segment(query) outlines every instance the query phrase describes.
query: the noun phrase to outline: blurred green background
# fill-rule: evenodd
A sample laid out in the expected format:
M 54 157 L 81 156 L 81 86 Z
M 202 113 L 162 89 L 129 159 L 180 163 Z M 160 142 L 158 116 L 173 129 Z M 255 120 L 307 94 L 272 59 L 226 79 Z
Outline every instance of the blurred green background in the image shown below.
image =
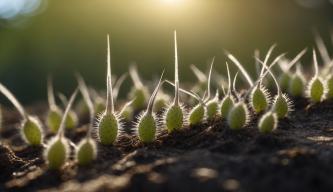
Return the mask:
M 274 43 L 279 44 L 276 53 L 287 52 L 291 57 L 305 47 L 313 48 L 313 29 L 317 29 L 330 46 L 330 35 L 331 25 L 333 21 L 333 3 L 328 0 L 92 0 L 0 0 L 0 81 L 11 89 L 22 102 L 26 104 L 46 99 L 46 78 L 48 74 L 53 74 L 56 91 L 70 93 L 76 85 L 73 72 L 77 71 L 82 73 L 88 84 L 103 89 L 104 85 L 106 62 L 106 33 L 111 35 L 111 45 L 113 73 L 119 75 L 127 71 L 130 62 L 136 62 L 144 79 L 150 79 L 159 74 L 165 67 L 167 78 L 173 78 L 173 30 L 177 29 L 178 37 L 181 81 L 189 81 L 195 78 L 189 68 L 189 64 L 195 64 L 201 69 L 205 70 L 210 59 L 216 55 L 216 70 L 224 74 L 224 63 L 226 59 L 223 53 L 223 49 L 228 50 L 241 60 L 249 70 L 254 71 L 253 51 L 256 47 L 263 53 Z M 129 90 L 124 87 L 123 92 Z M 127 79 L 127 85 L 131 80 Z

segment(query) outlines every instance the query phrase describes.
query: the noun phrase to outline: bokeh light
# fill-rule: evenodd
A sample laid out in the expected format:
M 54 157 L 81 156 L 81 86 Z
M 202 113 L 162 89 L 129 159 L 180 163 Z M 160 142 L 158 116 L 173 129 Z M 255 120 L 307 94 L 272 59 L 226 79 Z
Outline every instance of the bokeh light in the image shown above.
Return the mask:
M 13 19 L 19 16 L 25 16 L 33 14 L 40 8 L 42 4 L 42 0 L 1 0 L 0 3 L 0 18 L 5 19 Z

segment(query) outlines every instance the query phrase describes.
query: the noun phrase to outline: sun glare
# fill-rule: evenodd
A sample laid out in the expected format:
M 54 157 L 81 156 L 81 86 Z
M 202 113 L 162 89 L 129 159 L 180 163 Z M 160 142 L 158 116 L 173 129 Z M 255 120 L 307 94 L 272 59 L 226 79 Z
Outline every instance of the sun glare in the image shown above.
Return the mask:
M 163 4 L 171 6 L 178 6 L 184 3 L 185 0 L 161 0 Z

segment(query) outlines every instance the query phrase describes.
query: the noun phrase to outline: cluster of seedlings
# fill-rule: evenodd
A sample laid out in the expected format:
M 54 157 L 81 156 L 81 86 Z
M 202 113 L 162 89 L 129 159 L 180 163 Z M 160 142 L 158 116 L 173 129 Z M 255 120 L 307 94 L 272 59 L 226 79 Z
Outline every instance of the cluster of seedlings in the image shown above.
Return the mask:
M 287 118 L 292 109 L 291 98 L 306 97 L 314 104 L 333 97 L 333 63 L 324 44 L 319 36 L 315 39 L 324 64 L 319 68 L 316 50 L 312 51 L 314 74 L 309 80 L 303 75 L 300 59 L 306 54 L 306 49 L 302 50 L 293 60 L 287 60 L 284 52 L 271 60 L 271 56 L 276 46 L 272 46 L 262 60 L 257 50 L 254 55 L 258 76 L 255 81 L 235 56 L 226 51 L 228 60 L 225 64 L 227 77 L 227 83 L 218 83 L 220 88 L 215 91 L 211 90 L 211 82 L 214 76 L 213 71 L 215 58 L 213 58 L 207 75 L 192 64 L 191 68 L 199 81 L 190 91 L 180 87 L 178 65 L 177 35 L 174 31 L 174 82 L 163 79 L 163 71 L 149 98 L 149 87 L 142 83 L 135 65 L 131 66 L 129 72 L 134 85 L 128 96 L 130 100 L 117 111 L 115 105 L 120 87 L 127 75 L 122 76 L 116 80 L 111 74 L 111 60 L 109 36 L 107 36 L 106 100 L 97 93 L 87 86 L 84 80 L 80 75 L 76 74 L 78 85 L 68 101 L 64 95 L 60 94 L 59 97 L 65 106 L 64 110 L 56 102 L 52 80 L 48 79 L 47 87 L 49 110 L 45 119 L 45 130 L 38 118 L 27 113 L 17 99 L 4 85 L 0 83 L 0 92 L 8 98 L 21 115 L 22 121 L 19 129 L 25 142 L 32 146 L 42 146 L 44 150 L 44 158 L 47 165 L 50 169 L 59 169 L 70 159 L 70 154 L 75 154 L 75 159 L 78 165 L 88 165 L 97 157 L 97 142 L 103 145 L 113 145 L 128 128 L 124 126 L 124 122 L 134 121 L 134 132 L 142 143 L 151 143 L 155 141 L 158 134 L 163 129 L 170 133 L 206 122 L 210 122 L 214 120 L 223 119 L 231 130 L 243 130 L 255 117 L 258 117 L 257 127 L 262 134 L 269 134 L 276 129 L 280 119 Z M 76 145 L 64 133 L 78 126 L 78 117 L 72 107 L 79 91 L 84 99 L 79 103 L 81 110 L 88 110 L 90 123 L 86 136 Z M 240 74 L 248 84 L 248 88 L 241 91 L 237 91 L 237 78 Z M 162 86 L 166 83 L 174 87 L 174 99 L 162 91 Z M 229 63 L 234 64 L 238 71 L 232 76 Z M 280 72 L 276 76 L 274 66 L 279 66 Z M 46 131 L 53 136 L 49 139 L 45 140 Z M 269 87 L 271 80 L 274 84 L 274 88 Z M 133 114 L 138 114 L 135 118 Z M 181 102 L 185 100 L 190 102 Z

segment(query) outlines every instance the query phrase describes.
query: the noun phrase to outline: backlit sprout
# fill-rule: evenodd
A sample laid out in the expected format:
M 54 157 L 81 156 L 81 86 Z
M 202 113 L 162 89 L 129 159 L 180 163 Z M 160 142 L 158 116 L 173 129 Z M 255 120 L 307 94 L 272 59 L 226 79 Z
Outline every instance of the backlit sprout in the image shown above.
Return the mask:
M 177 36 L 176 31 L 174 31 L 174 35 L 175 53 L 175 78 L 174 76 L 175 84 L 175 95 L 173 103 L 169 106 L 165 112 L 164 117 L 164 122 L 168 131 L 168 132 L 172 132 L 182 128 L 184 123 L 184 119 L 185 113 L 184 109 L 181 104 L 180 106 L 179 99 L 179 86 L 178 67 L 178 62 L 177 43 Z
M 218 112 L 219 102 L 218 93 L 218 89 L 216 92 L 215 97 L 211 98 L 211 80 L 213 68 L 214 60 L 215 62 L 215 56 L 212 60 L 212 61 L 209 72 L 207 84 L 207 91 L 208 93 L 206 98 L 204 101 L 206 105 L 207 119 L 210 120 L 217 116 Z
M 66 118 L 74 101 L 78 91 L 78 89 L 76 89 L 72 95 L 67 105 L 66 109 L 62 118 L 60 126 L 58 129 L 57 135 L 50 139 L 50 140 L 47 144 L 44 153 L 44 158 L 49 169 L 56 170 L 54 169 L 59 169 L 65 164 L 69 157 L 70 150 L 69 149 L 69 145 L 70 141 L 64 136 L 64 132 L 65 128 Z
M 43 141 L 43 133 L 41 124 L 38 118 L 36 117 L 31 116 L 27 114 L 23 107 L 15 97 L 4 85 L 0 83 L 0 92 L 7 97 L 7 98 L 14 106 L 18 111 L 20 114 L 22 118 L 21 129 L 20 127 L 22 137 L 29 145 L 36 146 L 42 145 Z
M 88 89 L 83 79 L 80 75 L 77 75 L 77 79 L 79 86 L 80 91 L 89 109 L 90 121 L 89 126 L 86 137 L 80 141 L 79 145 L 76 149 L 76 159 L 79 165 L 80 165 L 84 166 L 89 164 L 96 158 L 97 154 L 97 149 L 95 140 L 92 139 L 91 134 L 92 131 L 94 126 L 94 120 L 95 116 L 94 107 L 90 97 Z
M 289 85 L 289 84 L 291 77 L 290 69 L 300 60 L 302 56 L 306 53 L 307 49 L 303 49 L 300 53 L 297 54 L 295 58 L 291 61 L 289 61 L 285 59 L 282 60 L 282 59 L 278 61 L 281 71 L 282 69 L 282 72 L 278 78 L 278 80 L 280 87 L 282 91 L 288 91 Z
M 222 100 L 220 109 L 221 117 L 223 118 L 227 118 L 230 110 L 233 106 L 235 102 L 235 100 L 231 92 L 231 79 L 229 67 L 228 63 L 226 61 L 226 65 L 228 77 L 228 91 L 227 93 Z M 234 76 L 237 77 L 237 75 Z
M 203 72 L 194 65 L 192 64 L 190 67 L 190 68 L 193 72 L 198 80 L 198 81 L 192 89 L 193 92 L 200 93 L 200 94 L 204 92 L 206 88 L 207 82 L 208 80 L 204 72 Z
M 320 102 L 325 99 L 325 98 L 327 91 L 327 87 L 325 83 L 319 75 L 319 72 L 317 58 L 315 50 L 313 50 L 313 59 L 315 71 L 315 73 L 311 80 L 310 81 L 307 86 L 306 94 L 309 99 L 313 102 Z
M 47 126 L 52 133 L 57 133 L 61 122 L 62 115 L 62 111 L 56 104 L 54 94 L 53 85 L 51 77 L 49 77 L 47 81 L 47 92 L 48 98 L 49 110 L 47 114 L 46 122 Z
M 292 75 L 292 76 L 289 83 L 289 90 L 288 88 L 290 95 L 291 95 L 295 97 L 299 97 L 303 96 L 303 95 L 305 88 L 305 79 L 301 72 L 300 65 L 297 65 L 296 73 Z
M 72 110 L 70 110 L 67 115 L 65 126 L 68 129 L 75 129 L 73 128 L 77 127 L 78 123 L 78 117 L 76 113 Z M 66 96 L 64 94 L 60 93 L 58 94 L 60 99 L 65 106 L 68 105 L 68 101 Z
M 160 86 L 161 86 L 163 76 L 163 72 L 158 83 L 149 100 L 146 111 L 138 118 L 138 122 L 136 126 L 136 129 L 138 133 L 139 139 L 144 143 L 150 143 L 154 141 L 156 136 L 157 124 L 159 122 L 157 122 L 155 114 L 153 112 L 153 105 L 158 92 Z
M 98 124 L 98 137 L 100 141 L 103 145 L 108 145 L 113 144 L 116 140 L 118 136 L 118 132 L 122 130 L 122 125 L 121 125 L 119 116 L 115 111 L 114 106 L 113 93 L 111 75 L 111 58 L 110 49 L 109 34 L 107 37 L 107 76 L 106 80 L 107 88 L 107 94 L 106 107 L 104 113 L 100 116 Z
M 268 111 L 261 117 L 258 123 L 258 128 L 261 133 L 270 133 L 276 129 L 277 128 L 278 120 L 276 113 L 275 113 L 272 111 Z
M 131 65 L 129 69 L 130 75 L 134 84 L 134 86 L 131 90 L 128 97 L 132 99 L 135 98 L 132 105 L 134 110 L 139 110 L 143 109 L 146 105 L 148 100 L 149 94 L 149 92 L 146 86 L 144 86 L 138 74 L 137 68 L 135 65 Z
M 241 98 L 238 98 L 236 99 L 240 100 L 231 107 L 227 117 L 227 123 L 230 129 L 235 130 L 239 130 L 245 127 L 248 122 L 250 121 L 250 117 L 248 108 L 246 104 L 245 103 L 244 98 L 247 98 L 245 97 Z M 235 77 L 234 86 L 235 84 L 237 78 L 237 74 Z M 235 86 L 234 88 L 235 93 L 237 96 L 237 92 L 235 88 Z
M 282 93 L 280 86 L 277 80 L 274 75 L 271 71 L 271 66 L 272 68 L 273 64 L 270 65 L 270 67 L 265 66 L 263 62 L 258 59 L 257 59 L 266 69 L 267 71 L 265 72 L 269 72 L 274 81 L 277 90 L 277 94 L 274 99 L 271 111 L 276 114 L 279 119 L 287 117 L 288 115 L 291 110 L 291 104 L 290 100 L 287 95 Z

